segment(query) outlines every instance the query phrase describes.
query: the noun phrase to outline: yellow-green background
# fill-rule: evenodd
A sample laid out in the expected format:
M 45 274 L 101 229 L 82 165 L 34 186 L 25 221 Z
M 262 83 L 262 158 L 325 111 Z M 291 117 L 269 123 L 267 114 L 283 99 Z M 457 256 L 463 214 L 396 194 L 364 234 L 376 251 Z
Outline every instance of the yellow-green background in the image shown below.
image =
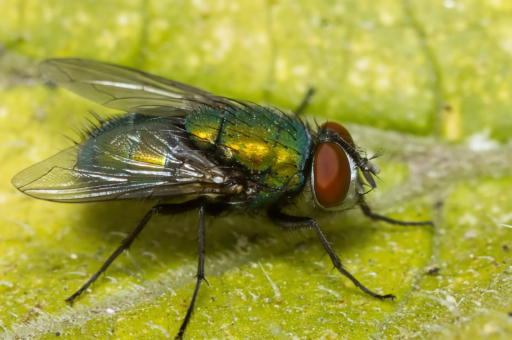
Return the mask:
M 107 110 L 64 91 L 43 86 L 36 67 L 42 59 L 57 57 L 91 58 L 135 67 L 230 97 L 294 108 L 310 85 L 318 89 L 306 114 L 347 123 L 357 143 L 372 154 L 384 148 L 384 155 L 375 161 L 383 169 L 379 189 L 369 195 L 369 202 L 378 212 L 403 220 L 434 219 L 436 229 L 395 227 L 367 220 L 357 211 L 322 218 L 321 224 L 346 267 L 369 288 L 398 296 L 396 303 L 371 299 L 334 271 L 313 232 L 289 234 L 256 217 L 234 216 L 208 223 L 206 272 L 210 287 L 202 286 L 186 338 L 196 339 L 511 339 L 512 331 L 512 230 L 504 225 L 512 225 L 512 140 L 512 2 L 506 0 L 364 1 L 255 0 L 205 1 L 140 0 L 136 1 L 0 0 L 0 339 L 28 339 L 68 339 L 148 339 L 173 338 L 186 311 L 194 285 L 196 241 L 196 216 L 154 219 L 132 247 L 129 256 L 122 255 L 71 310 L 63 301 L 91 276 L 148 209 L 147 205 L 125 202 L 68 205 L 38 201 L 15 191 L 9 181 L 17 172 L 64 149 L 89 116 L 88 108 L 107 115 Z M 278 300 L 259 263 L 281 291 Z M 428 275 L 428 266 L 439 266 L 439 274 Z

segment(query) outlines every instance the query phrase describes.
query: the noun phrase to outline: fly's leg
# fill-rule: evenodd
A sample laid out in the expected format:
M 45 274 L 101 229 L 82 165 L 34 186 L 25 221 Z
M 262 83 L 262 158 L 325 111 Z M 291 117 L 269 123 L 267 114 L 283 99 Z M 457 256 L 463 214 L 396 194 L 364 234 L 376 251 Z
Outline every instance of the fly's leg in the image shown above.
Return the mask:
M 396 220 L 377 214 L 373 213 L 369 207 L 364 203 L 360 205 L 361 209 L 365 215 L 373 220 L 379 220 L 390 224 L 404 226 L 424 226 L 428 225 L 434 227 L 434 223 L 430 221 L 414 222 L 400 221 Z
M 204 206 L 200 206 L 198 210 L 199 211 L 198 236 L 198 267 L 196 276 L 197 280 L 194 292 L 185 317 L 177 335 L 174 340 L 178 339 L 182 340 L 183 336 L 192 314 L 201 283 L 204 280 L 208 286 L 208 283 L 205 278 L 204 271 L 205 247 L 205 227 L 204 216 L 205 210 Z
M 392 301 L 396 298 L 393 294 L 381 295 L 377 294 L 368 289 L 364 286 L 353 276 L 346 270 L 344 268 L 339 258 L 332 248 L 315 220 L 307 217 L 289 216 L 277 210 L 270 210 L 268 213 L 268 217 L 275 223 L 285 228 L 293 229 L 295 230 L 308 227 L 313 227 L 324 248 L 329 256 L 335 268 L 342 274 L 348 278 L 360 289 L 371 296 L 382 300 L 387 299 Z
M 315 92 L 315 89 L 312 87 L 310 87 L 307 92 L 303 99 L 297 108 L 294 112 L 298 115 L 302 114 L 305 109 L 309 103 L 309 102 L 311 98 Z
M 156 215 L 171 215 L 183 213 L 197 208 L 202 203 L 198 200 L 191 201 L 179 204 L 162 204 L 154 206 L 144 217 L 128 237 L 127 237 L 102 266 L 89 280 L 86 284 L 81 287 L 78 291 L 65 300 L 72 306 L 75 299 L 81 295 L 91 284 L 95 282 L 102 273 L 105 272 L 110 265 L 123 251 L 128 249 L 135 239 L 141 232 L 152 217 Z

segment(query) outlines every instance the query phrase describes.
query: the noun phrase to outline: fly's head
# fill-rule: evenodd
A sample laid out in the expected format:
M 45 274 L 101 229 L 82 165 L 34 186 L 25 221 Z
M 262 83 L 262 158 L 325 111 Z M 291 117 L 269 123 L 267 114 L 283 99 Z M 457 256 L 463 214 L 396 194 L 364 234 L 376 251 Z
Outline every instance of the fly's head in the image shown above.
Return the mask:
M 367 158 L 362 156 L 356 148 L 351 135 L 345 127 L 335 122 L 327 122 L 321 126 L 318 132 L 318 141 L 312 162 L 311 175 L 311 192 L 316 206 L 323 210 L 330 211 L 339 211 L 348 209 L 359 203 L 364 192 L 363 183 L 360 172 L 372 189 L 378 187 L 373 177 L 380 173 L 380 169 Z

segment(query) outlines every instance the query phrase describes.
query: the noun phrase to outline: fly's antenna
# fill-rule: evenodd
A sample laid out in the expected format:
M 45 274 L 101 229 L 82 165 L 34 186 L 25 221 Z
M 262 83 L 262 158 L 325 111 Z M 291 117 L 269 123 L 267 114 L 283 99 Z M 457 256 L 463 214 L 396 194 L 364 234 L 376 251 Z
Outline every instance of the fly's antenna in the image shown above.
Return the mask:
M 368 183 L 372 188 L 373 189 L 377 188 L 377 185 L 373 177 L 374 176 L 378 178 L 378 174 L 380 173 L 380 169 L 367 158 L 361 158 L 361 159 L 358 165 L 363 174 L 363 175 Z

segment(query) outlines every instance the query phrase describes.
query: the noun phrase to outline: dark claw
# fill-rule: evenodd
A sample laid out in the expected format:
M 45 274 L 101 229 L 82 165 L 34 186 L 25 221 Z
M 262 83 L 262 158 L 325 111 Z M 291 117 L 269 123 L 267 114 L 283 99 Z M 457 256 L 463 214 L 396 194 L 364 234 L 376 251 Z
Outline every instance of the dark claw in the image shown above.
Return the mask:
M 378 295 L 374 296 L 382 300 L 388 299 L 394 302 L 396 298 L 397 297 L 392 294 L 389 294 L 385 295 Z
M 73 307 L 73 303 L 74 303 L 75 296 L 74 295 L 69 297 L 65 300 L 68 304 L 69 302 L 70 307 Z

